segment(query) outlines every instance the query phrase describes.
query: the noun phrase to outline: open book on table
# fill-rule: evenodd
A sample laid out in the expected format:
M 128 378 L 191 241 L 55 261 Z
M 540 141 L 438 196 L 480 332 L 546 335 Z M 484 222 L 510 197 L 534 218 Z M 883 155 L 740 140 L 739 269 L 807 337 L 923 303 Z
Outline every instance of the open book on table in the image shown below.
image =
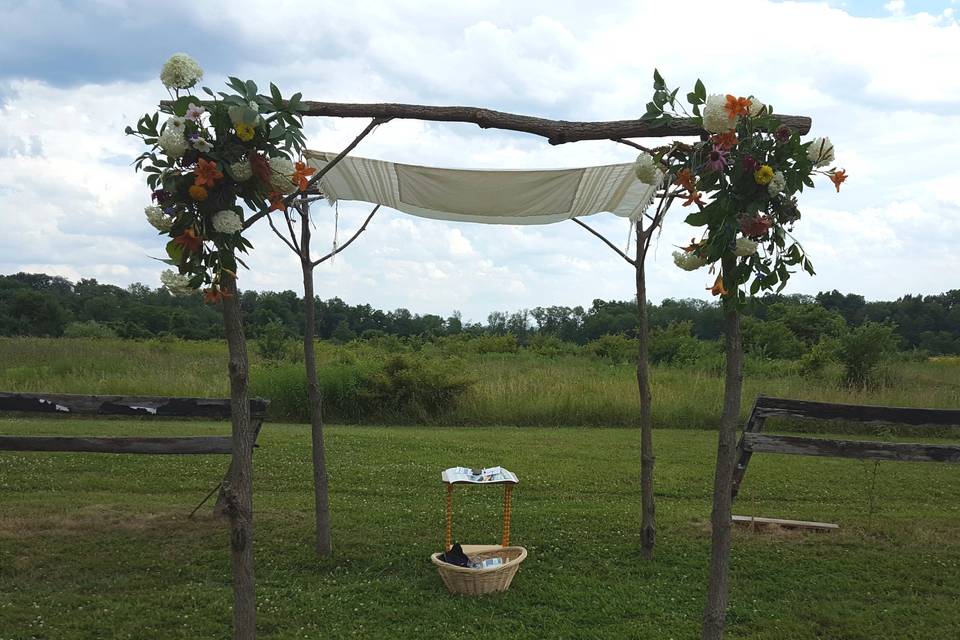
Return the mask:
M 442 481 L 449 484 L 460 483 L 483 484 L 514 484 L 518 483 L 518 479 L 515 474 L 499 466 L 480 469 L 473 469 L 465 467 L 455 467 L 447 469 L 442 472 Z

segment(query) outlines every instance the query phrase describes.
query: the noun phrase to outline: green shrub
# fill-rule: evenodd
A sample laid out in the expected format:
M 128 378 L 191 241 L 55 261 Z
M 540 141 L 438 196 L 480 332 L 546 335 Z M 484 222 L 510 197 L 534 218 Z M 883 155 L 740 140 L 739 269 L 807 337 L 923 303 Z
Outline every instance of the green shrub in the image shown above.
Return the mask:
M 285 325 L 276 319 L 264 325 L 259 332 L 256 342 L 257 351 L 261 358 L 270 362 L 279 362 L 290 358 L 295 351 L 295 347 L 291 343 L 292 337 Z
M 893 325 L 867 321 L 840 337 L 838 343 L 837 356 L 844 368 L 843 382 L 845 386 L 859 388 L 877 385 L 880 381 L 878 376 L 879 366 L 896 350 L 897 342 Z
M 745 315 L 742 320 L 743 343 L 745 352 L 755 357 L 775 359 L 789 359 L 796 358 L 802 355 L 805 349 L 804 343 L 781 321 L 765 321 Z
M 692 336 L 692 321 L 681 321 L 672 323 L 665 327 L 653 329 L 650 334 L 649 357 L 651 362 L 657 364 L 690 364 L 696 361 L 702 354 L 702 341 Z
M 67 338 L 114 338 L 118 336 L 112 327 L 93 320 L 83 322 L 71 322 L 66 325 L 63 332 L 63 336 Z
M 822 375 L 827 366 L 836 361 L 837 357 L 838 344 L 835 339 L 827 338 L 822 338 L 815 344 L 800 358 L 799 363 L 800 372 L 804 375 L 817 377 Z
M 383 360 L 361 359 L 342 350 L 342 358 L 318 366 L 317 375 L 323 397 L 325 419 L 335 422 L 398 423 L 434 423 L 453 409 L 460 398 L 472 385 L 472 380 L 462 375 L 462 367 L 455 362 L 422 358 L 409 355 L 392 355 Z M 301 366 L 287 364 L 256 369 L 251 377 L 252 393 L 271 399 L 271 415 L 303 421 L 309 420 L 305 372 Z
M 579 346 L 574 343 L 564 341 L 555 336 L 547 335 L 535 334 L 529 341 L 526 348 L 530 352 L 549 357 L 555 357 L 565 355 L 577 355 L 580 351 Z
M 636 340 L 632 339 L 621 333 L 604 335 L 586 344 L 584 348 L 586 352 L 611 361 L 616 364 L 631 362 L 636 362 L 638 351 L 638 345 Z

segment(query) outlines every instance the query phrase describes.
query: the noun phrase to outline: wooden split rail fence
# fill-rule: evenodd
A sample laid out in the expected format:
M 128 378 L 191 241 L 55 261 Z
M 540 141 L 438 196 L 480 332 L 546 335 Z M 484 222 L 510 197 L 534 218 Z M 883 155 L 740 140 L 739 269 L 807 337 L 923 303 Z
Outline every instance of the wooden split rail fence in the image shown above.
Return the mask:
M 220 399 L 180 397 L 141 397 L 0 392 L 0 412 L 86 417 L 128 417 L 163 420 L 196 418 L 211 420 L 229 420 L 231 416 L 230 399 Z M 36 436 L 0 435 L 0 451 L 39 452 L 72 452 L 130 454 L 232 454 L 232 436 L 148 437 Z M 256 443 L 270 401 L 258 398 L 250 400 L 251 425 Z
M 893 424 L 926 427 L 949 427 L 960 426 L 960 410 L 852 405 L 806 401 L 758 396 L 737 448 L 737 460 L 733 480 L 733 498 L 737 495 L 753 453 L 772 453 L 899 461 L 960 463 L 960 444 L 932 444 L 845 440 L 769 434 L 760 433 L 767 418 L 781 418 Z

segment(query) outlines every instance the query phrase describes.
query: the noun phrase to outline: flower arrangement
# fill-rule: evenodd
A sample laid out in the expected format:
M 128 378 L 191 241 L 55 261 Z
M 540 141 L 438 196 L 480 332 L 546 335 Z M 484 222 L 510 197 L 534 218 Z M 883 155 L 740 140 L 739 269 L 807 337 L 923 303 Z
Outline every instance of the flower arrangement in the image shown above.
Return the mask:
M 230 77 L 226 85 L 233 91 L 215 93 L 207 87 L 200 87 L 211 99 L 204 102 L 190 91 L 204 75 L 200 65 L 186 54 L 174 54 L 163 66 L 160 76 L 172 99 L 161 104 L 159 111 L 141 117 L 135 128 L 127 126 L 126 134 L 140 137 L 149 148 L 136 159 L 135 168 L 145 172 L 153 203 L 144 209 L 148 222 L 167 238 L 165 262 L 177 269 L 164 271 L 161 280 L 171 293 L 180 294 L 205 288 L 205 300 L 214 303 L 230 293 L 221 287 L 225 274 L 235 278 L 238 264 L 244 265 L 237 255 L 253 247 L 243 234 L 247 224 L 246 212 L 285 210 L 290 195 L 307 188 L 310 175 L 316 171 L 297 159 L 305 148 L 301 114 L 305 110 L 298 92 L 285 101 L 275 85 L 270 84 L 271 97 L 259 95 L 256 83 Z
M 797 265 L 812 275 L 814 267 L 791 232 L 801 216 L 796 197 L 806 187 L 814 187 L 813 176 L 819 174 L 828 177 L 838 190 L 847 177 L 846 170 L 826 167 L 834 161 L 834 148 L 828 137 L 803 142 L 798 133 L 781 123 L 771 108 L 752 96 L 709 95 L 699 79 L 693 91 L 686 95 L 689 112 L 677 98 L 678 89 L 669 90 L 661 75 L 654 71 L 654 95 L 642 119 L 664 123 L 679 116 L 698 118 L 707 134 L 696 144 L 677 143 L 642 153 L 636 165 L 638 178 L 650 184 L 667 183 L 667 197 L 684 198 L 683 206 L 697 209 L 685 217 L 688 224 L 703 228 L 702 236 L 672 255 L 678 267 L 690 271 L 709 265 L 717 275 L 709 291 L 723 297 L 725 304 L 740 306 L 746 302 L 746 289 L 751 296 L 762 290 L 782 290 Z M 651 169 L 654 163 L 663 173 Z

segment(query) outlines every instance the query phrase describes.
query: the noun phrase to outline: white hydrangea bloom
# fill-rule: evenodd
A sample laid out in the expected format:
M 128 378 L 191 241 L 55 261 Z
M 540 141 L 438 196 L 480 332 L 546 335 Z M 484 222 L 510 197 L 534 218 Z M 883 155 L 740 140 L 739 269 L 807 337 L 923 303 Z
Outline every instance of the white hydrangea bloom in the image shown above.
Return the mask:
M 734 130 L 736 126 L 737 118 L 731 119 L 725 109 L 726 99 L 724 95 L 715 94 L 707 97 L 702 113 L 703 125 L 704 129 L 711 133 L 723 133 L 729 131 Z
M 180 274 L 168 269 L 162 272 L 160 278 L 162 285 L 173 295 L 180 296 L 189 295 L 197 291 L 189 286 L 190 277 Z
M 164 130 L 173 130 L 183 134 L 185 131 L 185 118 L 176 116 L 171 116 L 164 122 Z
M 243 222 L 235 212 L 230 210 L 222 210 L 215 214 L 212 221 L 216 231 L 222 233 L 236 233 L 242 230 L 243 226 Z
M 278 192 L 285 194 L 293 193 L 297 188 L 292 179 L 295 169 L 294 163 L 290 160 L 284 157 L 276 157 L 268 159 L 269 165 L 272 171 L 270 180 L 271 188 Z
M 637 178 L 642 183 L 656 187 L 662 182 L 663 174 L 657 165 L 656 160 L 649 154 L 644 152 L 637 156 L 634 167 Z
M 158 144 L 165 154 L 172 158 L 179 158 L 186 150 L 188 144 L 183 134 L 182 128 L 180 131 L 175 127 L 167 127 L 158 139 Z
M 675 265 L 680 268 L 686 271 L 693 271 L 702 267 L 706 264 L 706 260 L 693 252 L 681 251 L 674 251 L 672 254 Z
M 815 167 L 821 167 L 834 161 L 834 148 L 829 138 L 825 137 L 823 138 L 815 138 L 808 148 L 807 154 L 808 158 L 813 162 Z
M 758 248 L 758 243 L 746 238 L 741 237 L 736 239 L 735 255 L 738 256 L 743 257 L 752 255 L 756 253 Z
M 167 217 L 163 212 L 161 207 L 156 205 L 146 206 L 144 210 L 146 218 L 151 225 L 158 230 L 166 232 L 171 229 L 173 222 L 172 218 Z
M 163 66 L 160 76 L 161 80 L 166 87 L 173 89 L 186 89 L 195 85 L 203 76 L 203 70 L 195 60 L 185 53 L 176 53 L 171 56 Z
M 786 180 L 784 174 L 778 170 L 774 175 L 767 187 L 770 197 L 775 196 L 781 193 L 786 188 Z
M 240 182 L 246 181 L 252 177 L 252 167 L 248 159 L 244 159 L 229 165 L 230 172 L 234 177 L 234 179 Z

